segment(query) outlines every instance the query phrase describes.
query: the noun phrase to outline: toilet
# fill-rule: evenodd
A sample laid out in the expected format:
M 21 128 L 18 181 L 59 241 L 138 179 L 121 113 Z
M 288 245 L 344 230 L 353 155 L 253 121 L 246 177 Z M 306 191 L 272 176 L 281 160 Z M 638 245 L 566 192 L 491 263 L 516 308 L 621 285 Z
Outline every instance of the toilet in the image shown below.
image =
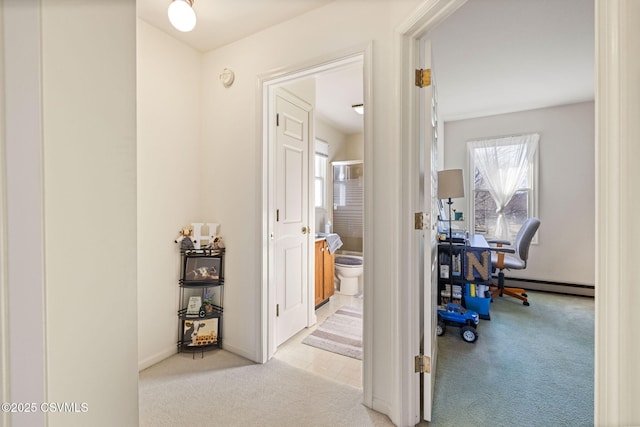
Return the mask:
M 359 287 L 360 277 L 363 275 L 363 257 L 356 255 L 337 254 L 335 258 L 335 273 L 340 282 L 339 293 L 345 295 L 356 295 L 363 292 Z

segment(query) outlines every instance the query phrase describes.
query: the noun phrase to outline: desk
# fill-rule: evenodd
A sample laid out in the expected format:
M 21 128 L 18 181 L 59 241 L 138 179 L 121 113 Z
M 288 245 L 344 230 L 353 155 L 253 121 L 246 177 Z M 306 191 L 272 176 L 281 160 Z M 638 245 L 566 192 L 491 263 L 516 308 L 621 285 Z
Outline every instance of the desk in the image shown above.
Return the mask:
M 490 247 L 485 238 L 484 235 L 478 234 L 474 234 L 469 237 L 469 241 L 467 246 L 475 248 L 488 248 Z
M 478 312 L 481 318 L 489 320 L 489 306 L 491 298 L 485 296 L 491 281 L 491 254 L 490 247 L 483 235 L 471 235 L 467 244 L 451 244 L 447 242 L 440 243 L 438 247 L 439 279 L 439 290 L 438 294 L 439 304 L 445 304 L 450 298 L 454 302 L 458 302 L 469 309 Z M 452 274 L 448 273 L 452 267 Z

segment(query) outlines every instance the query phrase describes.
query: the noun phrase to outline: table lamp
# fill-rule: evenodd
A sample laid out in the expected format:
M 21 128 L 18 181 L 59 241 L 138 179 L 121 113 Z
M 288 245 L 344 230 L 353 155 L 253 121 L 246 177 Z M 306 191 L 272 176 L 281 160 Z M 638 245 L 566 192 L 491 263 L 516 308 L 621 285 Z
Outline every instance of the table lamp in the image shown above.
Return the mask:
M 452 198 L 459 198 L 464 197 L 464 188 L 463 173 L 462 169 L 451 169 L 447 170 L 438 171 L 438 190 L 437 194 L 439 199 L 448 199 L 447 203 L 449 206 L 449 216 L 448 214 L 449 230 L 448 234 L 449 242 L 449 276 L 451 287 L 451 293 L 450 297 L 453 301 L 453 246 L 452 223 Z
M 438 171 L 438 190 L 437 194 L 439 199 L 448 199 L 447 203 L 449 206 L 449 213 L 448 217 L 449 225 L 449 238 L 451 238 L 452 220 L 452 198 L 460 198 L 465 196 L 464 191 L 463 173 L 462 169 L 450 169 L 446 170 Z

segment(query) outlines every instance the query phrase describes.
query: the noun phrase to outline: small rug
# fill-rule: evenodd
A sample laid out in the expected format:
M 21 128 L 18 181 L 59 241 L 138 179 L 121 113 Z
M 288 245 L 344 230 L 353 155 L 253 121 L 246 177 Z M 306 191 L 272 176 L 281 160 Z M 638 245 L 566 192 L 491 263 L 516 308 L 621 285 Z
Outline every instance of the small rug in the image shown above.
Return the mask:
M 328 351 L 357 359 L 362 359 L 362 332 L 363 326 L 361 309 L 349 306 L 343 306 L 328 318 L 313 332 L 302 341 L 305 344 Z

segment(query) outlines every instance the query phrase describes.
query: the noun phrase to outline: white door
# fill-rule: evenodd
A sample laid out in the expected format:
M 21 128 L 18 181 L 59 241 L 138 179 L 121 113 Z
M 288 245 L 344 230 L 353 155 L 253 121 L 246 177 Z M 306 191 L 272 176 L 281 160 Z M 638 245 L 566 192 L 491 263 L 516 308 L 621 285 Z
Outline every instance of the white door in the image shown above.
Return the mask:
M 276 97 L 276 181 L 275 198 L 276 202 L 275 245 L 276 315 L 275 339 L 278 346 L 307 326 L 309 287 L 308 271 L 309 239 L 308 187 L 309 147 L 309 112 L 293 103 L 293 99 L 283 93 L 279 93 Z
M 430 363 L 429 372 L 424 373 L 422 394 L 423 398 L 423 419 L 431 422 L 432 406 L 437 356 L 437 337 L 435 328 L 437 324 L 437 292 L 438 286 L 437 263 L 437 163 L 437 143 L 438 139 L 437 106 L 435 81 L 431 58 L 431 47 L 429 41 L 422 41 L 421 46 L 421 55 L 422 68 L 430 71 L 431 81 L 429 85 L 419 89 L 420 107 L 420 162 L 419 202 L 421 211 L 429 213 L 430 223 L 422 232 L 419 252 L 420 256 L 421 279 L 423 284 L 423 304 L 420 311 L 423 315 L 423 347 L 421 353 L 429 357 Z

